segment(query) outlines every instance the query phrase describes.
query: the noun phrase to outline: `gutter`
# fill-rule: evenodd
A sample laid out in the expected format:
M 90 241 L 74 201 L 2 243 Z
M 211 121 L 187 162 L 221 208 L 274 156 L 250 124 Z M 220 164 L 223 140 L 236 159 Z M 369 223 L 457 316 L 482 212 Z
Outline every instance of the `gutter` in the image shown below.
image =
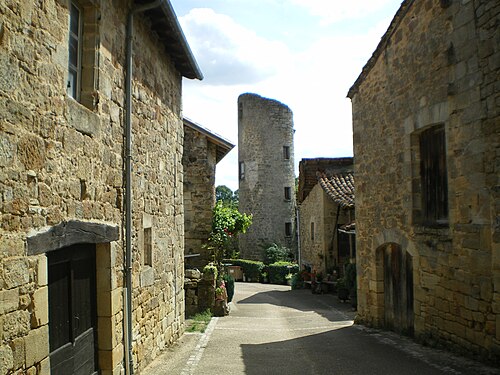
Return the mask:
M 131 115 L 132 117 L 132 82 L 133 42 L 133 25 L 134 15 L 157 7 L 161 5 L 164 0 L 155 0 L 154 2 L 136 7 L 129 12 L 127 20 L 126 41 L 126 100 L 125 127 L 124 131 L 125 153 L 124 169 L 125 179 L 125 258 L 124 273 L 125 278 L 124 301 L 124 323 L 125 359 L 125 374 L 132 375 L 134 370 L 133 362 L 132 347 L 133 338 L 132 335 L 132 249 L 131 245 L 132 237 L 132 136 Z

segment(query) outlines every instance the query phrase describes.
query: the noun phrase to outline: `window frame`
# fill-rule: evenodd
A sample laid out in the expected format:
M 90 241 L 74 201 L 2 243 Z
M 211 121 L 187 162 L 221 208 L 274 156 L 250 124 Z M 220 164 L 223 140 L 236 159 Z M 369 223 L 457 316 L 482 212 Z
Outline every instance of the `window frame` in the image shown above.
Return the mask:
M 418 148 L 419 160 L 418 167 L 420 191 L 420 221 L 424 226 L 433 227 L 440 227 L 448 225 L 449 217 L 449 203 L 447 155 L 446 132 L 443 124 L 438 124 L 427 127 L 418 133 Z
M 284 197 L 285 201 L 291 201 L 292 197 L 292 194 L 291 187 L 287 186 L 285 187 L 284 188 Z
M 80 5 L 73 1 L 70 1 L 69 6 L 68 48 L 68 69 L 67 74 L 68 74 L 66 91 L 67 95 L 71 97 L 77 101 L 81 101 L 82 62 L 83 34 L 83 9 Z M 71 45 L 72 37 L 76 42 L 76 67 L 71 61 Z M 73 15 L 73 7 L 78 13 L 77 25 L 78 29 L 77 34 L 72 31 Z M 73 70 L 75 78 L 74 81 L 70 79 Z M 76 87 L 71 87 L 71 82 L 75 82 Z
M 245 178 L 245 163 L 242 161 L 240 161 L 239 164 L 239 169 L 238 173 L 239 177 L 239 180 L 244 180 Z
M 143 255 L 144 257 L 143 262 L 145 266 L 153 266 L 153 236 L 152 229 L 151 227 L 147 227 L 143 229 Z
M 286 160 L 290 160 L 290 146 L 288 146 L 284 145 L 283 148 L 283 159 Z
M 293 232 L 292 223 L 290 222 L 285 222 L 285 237 L 292 237 Z

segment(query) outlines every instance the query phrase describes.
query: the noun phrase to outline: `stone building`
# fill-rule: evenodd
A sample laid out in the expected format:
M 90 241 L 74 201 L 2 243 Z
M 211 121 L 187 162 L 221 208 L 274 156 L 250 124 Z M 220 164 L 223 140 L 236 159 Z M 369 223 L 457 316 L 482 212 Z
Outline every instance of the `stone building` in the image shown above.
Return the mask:
M 182 173 L 183 127 L 181 115 L 181 78 L 202 78 L 168 0 L 154 2 L 154 7 L 145 5 L 146 1 L 43 0 L 0 2 L 0 330 L 0 374 L 60 374 L 81 373 L 118 374 L 142 368 L 184 332 L 183 274 L 184 222 Z
M 264 247 L 274 243 L 296 250 L 295 213 L 295 184 L 293 142 L 293 113 L 287 106 L 275 100 L 264 98 L 255 94 L 245 93 L 238 98 L 239 199 L 239 211 L 254 215 L 252 224 L 246 233 L 239 236 L 240 258 L 262 260 Z
M 356 224 L 358 279 L 358 313 L 361 321 L 415 335 L 419 340 L 478 355 L 500 364 L 500 228 L 499 224 L 500 124 L 499 80 L 500 66 L 499 1 L 446 1 L 406 0 L 402 4 L 385 35 L 348 94 L 352 101 L 356 188 Z
M 354 193 L 353 160 L 352 156 L 344 158 L 326 158 L 302 159 L 299 164 L 298 193 L 297 197 L 299 224 L 299 257 L 301 269 L 305 268 L 324 275 L 336 273 L 342 276 L 344 266 L 355 259 L 355 243 L 354 234 L 344 229 L 345 226 L 354 222 Z
M 184 118 L 184 153 L 183 157 L 184 177 L 184 202 L 185 224 L 185 251 L 186 261 L 190 266 L 202 269 L 211 259 L 208 250 L 203 248 L 211 231 L 212 223 L 212 212 L 215 205 L 215 180 L 216 164 L 235 146 L 228 141 L 196 123 Z

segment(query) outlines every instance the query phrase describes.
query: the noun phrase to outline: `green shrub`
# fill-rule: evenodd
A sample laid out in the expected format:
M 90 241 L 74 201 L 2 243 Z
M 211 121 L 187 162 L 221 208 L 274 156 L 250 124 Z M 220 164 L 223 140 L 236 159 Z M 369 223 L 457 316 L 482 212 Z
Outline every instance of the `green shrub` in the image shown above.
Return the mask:
M 218 273 L 217 267 L 212 263 L 208 263 L 203 269 L 203 274 L 206 279 L 208 276 L 209 275 L 213 275 L 213 279 L 217 279 Z
M 274 243 L 268 247 L 264 251 L 264 262 L 266 265 L 275 263 L 281 261 L 289 261 L 293 259 L 292 251 L 288 248 Z
M 248 260 L 242 259 L 233 259 L 229 261 L 233 265 L 239 266 L 243 268 L 243 271 L 247 280 L 249 279 L 253 281 L 259 281 L 262 272 L 264 267 L 264 263 L 259 261 Z
M 235 286 L 235 282 L 234 278 L 230 275 L 229 274 L 225 274 L 223 277 L 223 279 L 225 283 L 226 291 L 227 289 L 228 302 L 231 302 L 233 298 L 234 294 Z
M 299 269 L 298 265 L 294 263 L 284 261 L 280 261 L 269 265 L 268 270 L 270 283 L 275 284 L 287 284 L 286 276 L 289 274 L 294 274 L 298 273 Z

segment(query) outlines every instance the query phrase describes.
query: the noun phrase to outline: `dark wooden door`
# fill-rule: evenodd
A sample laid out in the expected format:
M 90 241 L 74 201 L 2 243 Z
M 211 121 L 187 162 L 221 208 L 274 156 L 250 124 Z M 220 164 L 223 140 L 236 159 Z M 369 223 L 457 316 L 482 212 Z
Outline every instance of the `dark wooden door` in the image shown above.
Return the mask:
M 97 365 L 96 344 L 97 340 L 95 266 L 95 244 L 78 244 L 48 253 L 49 297 L 49 334 L 51 375 L 73 374 L 82 375 L 97 374 Z
M 403 252 L 399 246 L 395 244 L 389 244 L 384 251 L 384 315 L 386 327 L 397 332 L 409 335 L 413 335 L 414 318 L 413 301 L 413 272 L 412 257 L 405 251 Z

